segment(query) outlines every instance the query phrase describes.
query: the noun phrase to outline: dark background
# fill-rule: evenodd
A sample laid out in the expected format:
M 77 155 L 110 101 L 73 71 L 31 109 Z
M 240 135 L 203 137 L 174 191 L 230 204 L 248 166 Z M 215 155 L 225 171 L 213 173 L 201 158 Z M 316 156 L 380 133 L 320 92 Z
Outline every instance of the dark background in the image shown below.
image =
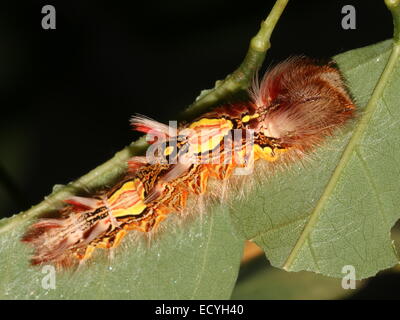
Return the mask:
M 252 36 L 258 31 L 260 22 L 268 15 L 274 1 L 249 1 L 238 3 L 214 0 L 191 1 L 130 2 L 88 1 L 75 2 L 57 1 L 46 2 L 34 1 L 17 1 L 12 5 L 2 4 L 0 8 L 0 165 L 2 173 L 0 211 L 0 216 L 9 216 L 41 201 L 51 190 L 54 184 L 64 184 L 79 177 L 103 162 L 139 136 L 130 130 L 129 119 L 136 111 L 161 121 L 173 120 L 177 113 L 192 103 L 202 89 L 213 87 L 215 80 L 221 79 L 234 70 L 243 59 Z M 295 54 L 305 54 L 309 56 L 326 58 L 345 51 L 374 43 L 391 37 L 392 29 L 391 16 L 382 1 L 290 1 L 273 34 L 272 47 L 267 56 L 265 66 Z M 343 30 L 341 26 L 341 8 L 346 4 L 355 5 L 357 13 L 357 30 Z M 43 30 L 41 26 L 41 7 L 50 3 L 56 7 L 56 30 Z
M 10 216 L 39 202 L 50 193 L 54 184 L 64 184 L 77 178 L 112 157 L 114 153 L 140 136 L 129 128 L 129 117 L 137 112 L 162 121 L 171 120 L 194 100 L 202 89 L 213 87 L 215 80 L 222 79 L 239 65 L 247 50 L 250 38 L 258 31 L 260 22 L 266 17 L 275 1 L 242 1 L 238 3 L 218 0 L 196 0 L 192 1 L 131 1 L 127 2 L 95 1 L 18 1 L 0 4 L 0 216 Z M 272 47 L 268 53 L 265 66 L 295 54 L 304 54 L 312 57 L 323 58 L 390 38 L 392 34 L 391 17 L 382 0 L 376 1 L 295 1 L 291 0 L 288 5 L 272 36 Z M 357 30 L 343 30 L 341 26 L 341 8 L 348 3 L 355 6 L 357 14 Z M 56 7 L 56 30 L 42 30 L 41 25 L 41 9 L 46 3 Z

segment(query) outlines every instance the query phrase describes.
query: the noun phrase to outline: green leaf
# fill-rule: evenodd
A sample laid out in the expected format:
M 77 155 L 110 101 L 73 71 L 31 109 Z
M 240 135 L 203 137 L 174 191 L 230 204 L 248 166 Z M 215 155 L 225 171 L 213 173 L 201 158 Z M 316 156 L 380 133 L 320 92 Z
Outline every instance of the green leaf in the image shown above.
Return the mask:
M 104 298 L 149 299 L 220 299 L 229 297 L 236 279 L 243 247 L 243 239 L 234 231 L 228 209 L 215 205 L 209 209 L 207 215 L 198 215 L 193 217 L 191 222 L 181 224 L 177 222 L 181 217 L 173 215 L 164 225 L 166 231 L 157 234 L 151 245 L 144 243 L 142 238 L 136 239 L 134 234 L 129 235 L 122 248 L 115 251 L 115 257 L 110 264 L 104 256 L 91 260 L 89 266 L 85 266 L 72 275 L 62 271 L 56 275 L 56 289 L 43 290 L 42 281 L 46 283 L 47 275 L 41 273 L 42 269 L 28 266 L 28 261 L 30 250 L 19 241 L 26 228 L 34 219 L 57 209 L 62 205 L 62 201 L 73 195 L 110 186 L 125 173 L 127 159 L 144 151 L 148 144 L 142 138 L 116 153 L 114 157 L 66 186 L 57 186 L 45 200 L 22 213 L 0 221 L 0 298 L 49 298 L 100 299 Z M 217 82 L 216 87 L 203 93 L 188 109 L 183 112 L 182 117 L 187 120 L 219 103 L 229 96 L 237 94 L 250 85 L 254 71 L 260 67 L 270 46 L 270 36 L 289 0 L 277 0 L 266 20 L 261 23 L 260 30 L 252 39 L 246 56 L 238 68 L 223 80 Z
M 125 169 L 125 162 L 135 149 L 145 147 L 140 142 L 123 150 L 114 158 L 73 183 L 54 192 L 49 199 L 23 214 L 0 221 L 0 298 L 50 298 L 99 299 L 106 298 L 147 299 L 213 299 L 229 297 L 236 277 L 244 239 L 251 239 L 264 249 L 272 265 L 291 271 L 309 270 L 335 277 L 341 277 L 343 265 L 354 265 L 358 279 L 370 276 L 397 263 L 398 259 L 390 238 L 390 229 L 399 217 L 398 209 L 400 202 L 398 181 L 400 169 L 398 165 L 400 128 L 397 121 L 399 117 L 398 94 L 400 87 L 399 46 L 392 51 L 391 40 L 371 46 L 351 51 L 335 57 L 361 112 L 360 117 L 353 125 L 334 137 L 302 163 L 295 163 L 287 170 L 261 181 L 242 203 L 236 203 L 232 210 L 222 206 L 213 206 L 206 215 L 199 215 L 182 224 L 178 223 L 180 216 L 172 215 L 166 222 L 164 231 L 157 234 L 150 246 L 143 238 L 131 233 L 110 263 L 102 250 L 96 250 L 98 255 L 75 273 L 62 272 L 56 274 L 56 289 L 43 289 L 43 282 L 49 279 L 40 267 L 28 267 L 29 248 L 20 243 L 19 239 L 27 226 L 35 218 L 58 204 L 63 199 L 85 187 L 94 188 L 103 186 L 119 176 Z M 193 115 L 229 92 L 243 89 L 242 71 L 252 70 L 244 63 L 237 71 L 213 91 L 209 91 L 188 112 Z M 269 44 L 269 35 L 287 1 L 278 1 L 282 6 L 275 18 L 263 24 L 268 41 L 260 43 L 257 37 L 253 38 L 251 56 L 258 56 L 255 66 L 259 65 Z M 253 55 L 259 49 L 260 55 Z
M 398 52 L 391 55 L 392 41 L 387 41 L 367 47 L 353 50 L 335 57 L 360 110 L 360 117 L 351 130 L 347 129 L 333 138 L 315 153 L 309 161 L 292 165 L 290 169 L 261 182 L 249 197 L 251 199 L 232 212 L 236 227 L 247 239 L 251 239 L 264 249 L 272 265 L 291 271 L 307 270 L 335 277 L 343 277 L 342 268 L 346 265 L 355 266 L 357 280 L 374 274 L 399 262 L 390 237 L 390 230 L 400 216 L 400 187 L 399 183 L 400 171 L 399 161 L 400 155 L 400 128 L 399 124 L 400 110 L 398 95 L 400 91 L 400 68 Z
M 160 232 L 149 242 L 142 236 L 131 232 L 121 246 L 114 253 L 112 260 L 100 249 L 95 252 L 95 257 L 74 272 L 56 272 L 55 289 L 49 289 L 49 272 L 41 267 L 32 267 L 28 265 L 29 249 L 18 240 L 25 229 L 26 224 L 21 224 L 0 234 L 0 299 L 229 299 L 235 283 L 243 247 L 243 239 L 237 236 L 233 230 L 227 210 L 217 208 L 217 213 L 198 216 L 194 219 L 183 224 L 179 223 L 182 218 L 175 215 L 165 222 L 165 232 Z

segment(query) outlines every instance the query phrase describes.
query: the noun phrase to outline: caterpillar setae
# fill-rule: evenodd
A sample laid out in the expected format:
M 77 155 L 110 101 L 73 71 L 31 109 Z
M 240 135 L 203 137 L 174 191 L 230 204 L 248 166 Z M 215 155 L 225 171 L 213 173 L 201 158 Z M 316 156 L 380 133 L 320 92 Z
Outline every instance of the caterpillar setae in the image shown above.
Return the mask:
M 51 263 L 59 267 L 73 266 L 88 259 L 96 248 L 116 248 L 129 230 L 136 230 L 145 234 L 155 230 L 169 214 L 184 211 L 189 197 L 194 197 L 206 194 L 210 180 L 227 181 L 234 173 L 251 174 L 255 161 L 266 161 L 275 165 L 296 161 L 318 146 L 355 115 L 355 108 L 338 70 L 330 64 L 321 66 L 309 58 L 293 57 L 277 65 L 267 72 L 259 83 L 255 80 L 249 92 L 250 101 L 222 105 L 190 122 L 179 126 L 169 126 L 141 116 L 134 116 L 131 121 L 134 129 L 147 134 L 151 144 L 145 156 L 131 158 L 128 163 L 128 172 L 115 186 L 90 197 L 75 197 L 65 200 L 66 204 L 59 213 L 60 217 L 40 219 L 28 228 L 22 240 L 35 248 L 31 264 Z

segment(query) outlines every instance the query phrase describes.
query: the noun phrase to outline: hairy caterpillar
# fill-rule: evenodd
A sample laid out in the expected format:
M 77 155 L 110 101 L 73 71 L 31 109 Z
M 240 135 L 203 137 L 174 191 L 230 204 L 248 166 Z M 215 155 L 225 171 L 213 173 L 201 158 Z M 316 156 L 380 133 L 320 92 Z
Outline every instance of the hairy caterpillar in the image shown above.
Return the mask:
M 252 101 L 220 106 L 189 123 L 176 128 L 139 116 L 132 119 L 134 129 L 148 134 L 152 141 L 146 157 L 133 157 L 128 164 L 129 170 L 125 177 L 112 188 L 90 198 L 75 197 L 65 200 L 68 204 L 61 210 L 59 218 L 42 219 L 30 226 L 21 240 L 34 246 L 33 264 L 52 263 L 60 267 L 66 267 L 88 259 L 95 248 L 115 248 L 130 229 L 145 233 L 155 230 L 169 213 L 184 211 L 189 196 L 201 195 L 207 192 L 208 181 L 212 179 L 223 181 L 229 179 L 235 170 L 252 169 L 255 161 L 260 160 L 278 164 L 297 160 L 320 144 L 338 128 L 354 116 L 355 108 L 338 71 L 330 65 L 319 66 L 309 58 L 295 57 L 282 62 L 267 72 L 260 83 L 255 81 L 249 93 Z

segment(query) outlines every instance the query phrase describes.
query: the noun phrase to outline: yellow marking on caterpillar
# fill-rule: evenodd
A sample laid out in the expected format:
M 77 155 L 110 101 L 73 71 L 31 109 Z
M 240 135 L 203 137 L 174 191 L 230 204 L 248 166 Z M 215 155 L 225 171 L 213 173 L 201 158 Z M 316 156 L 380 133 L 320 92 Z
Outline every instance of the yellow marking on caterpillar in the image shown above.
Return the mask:
M 253 119 L 259 117 L 259 114 L 258 113 L 254 113 L 256 114 L 249 116 L 251 115 L 247 115 L 242 118 L 241 121 L 244 123 L 248 122 Z
M 116 247 L 120 244 L 122 240 L 125 236 L 127 232 L 127 231 L 123 229 L 119 231 L 115 237 L 114 242 L 112 246 L 113 247 L 115 248 Z
M 277 149 L 273 150 L 269 147 L 265 147 L 263 148 L 256 144 L 253 147 L 254 152 L 255 160 L 260 159 L 266 160 L 270 162 L 274 162 L 278 159 L 280 154 L 285 152 L 288 150 L 286 149 Z
M 168 156 L 169 155 L 173 152 L 174 148 L 173 146 L 169 146 L 165 148 L 164 152 L 164 156 Z
M 116 217 L 128 216 L 141 214 L 146 208 L 146 206 L 143 201 L 145 197 L 144 194 L 145 190 L 140 180 L 136 178 L 135 180 L 124 183 L 108 200 L 113 216 Z
M 217 147 L 233 127 L 232 121 L 225 119 L 212 119 L 204 118 L 189 125 L 189 129 L 194 130 L 196 134 L 192 134 L 189 140 L 190 146 L 190 152 L 194 154 L 199 153 L 203 153 L 212 150 Z

